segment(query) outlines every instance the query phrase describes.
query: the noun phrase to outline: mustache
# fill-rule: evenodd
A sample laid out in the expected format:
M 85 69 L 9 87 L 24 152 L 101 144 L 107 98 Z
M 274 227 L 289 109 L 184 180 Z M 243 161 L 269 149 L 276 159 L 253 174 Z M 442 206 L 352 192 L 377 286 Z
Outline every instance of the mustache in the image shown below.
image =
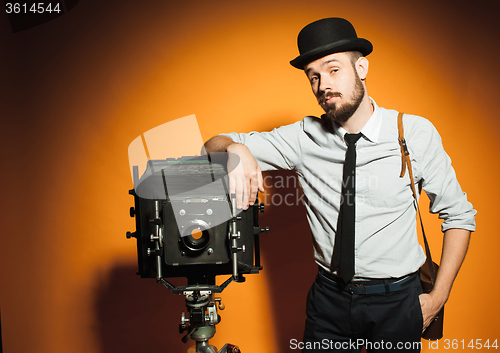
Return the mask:
M 328 92 L 324 92 L 317 97 L 319 104 L 324 104 L 326 100 L 327 99 L 331 97 L 342 97 L 342 94 L 339 92 L 326 91 Z

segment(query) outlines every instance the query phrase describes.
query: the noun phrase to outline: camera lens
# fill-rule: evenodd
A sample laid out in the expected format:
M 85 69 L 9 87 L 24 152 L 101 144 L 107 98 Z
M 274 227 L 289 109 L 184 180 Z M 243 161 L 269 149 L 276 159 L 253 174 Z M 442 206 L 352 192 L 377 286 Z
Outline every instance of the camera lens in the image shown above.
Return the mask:
M 192 252 L 196 253 L 204 250 L 208 245 L 210 241 L 210 229 L 207 223 L 202 220 L 191 220 L 184 228 L 181 237 L 182 242 L 185 247 Z

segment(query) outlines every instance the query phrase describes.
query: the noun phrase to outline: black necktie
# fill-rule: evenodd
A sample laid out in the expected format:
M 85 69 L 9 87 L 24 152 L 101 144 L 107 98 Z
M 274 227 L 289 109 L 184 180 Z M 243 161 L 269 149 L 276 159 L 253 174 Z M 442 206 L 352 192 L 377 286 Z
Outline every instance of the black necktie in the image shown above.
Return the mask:
M 348 147 L 347 149 L 343 171 L 343 178 L 341 202 L 339 213 L 332 263 L 334 267 L 338 269 L 338 273 L 345 283 L 348 283 L 354 275 L 354 252 L 355 230 L 355 177 L 356 155 L 356 143 L 362 135 L 361 133 L 355 134 L 350 134 L 346 133 L 344 137 Z

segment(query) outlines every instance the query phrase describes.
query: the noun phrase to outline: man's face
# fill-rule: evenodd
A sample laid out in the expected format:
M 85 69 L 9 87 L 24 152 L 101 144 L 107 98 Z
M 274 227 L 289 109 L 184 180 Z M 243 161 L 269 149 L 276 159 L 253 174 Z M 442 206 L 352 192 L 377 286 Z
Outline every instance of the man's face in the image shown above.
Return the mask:
M 360 78 L 351 60 L 350 54 L 344 53 L 336 53 L 324 57 L 310 63 L 304 69 L 309 80 L 313 91 L 319 103 L 329 118 L 339 123 L 347 121 L 356 111 L 364 98 L 365 90 Z

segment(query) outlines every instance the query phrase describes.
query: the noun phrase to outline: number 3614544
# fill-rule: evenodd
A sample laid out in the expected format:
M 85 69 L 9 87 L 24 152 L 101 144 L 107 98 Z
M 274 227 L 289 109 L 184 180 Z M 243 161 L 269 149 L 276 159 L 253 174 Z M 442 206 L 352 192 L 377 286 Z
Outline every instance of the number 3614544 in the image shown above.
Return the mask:
M 32 13 L 37 14 L 48 13 L 52 13 L 54 12 L 59 13 L 62 11 L 60 7 L 60 3 L 58 2 L 53 3 L 49 2 L 39 2 L 37 3 L 32 2 L 28 3 L 5 3 L 6 8 L 5 9 L 6 13 L 11 14 L 25 14 Z

